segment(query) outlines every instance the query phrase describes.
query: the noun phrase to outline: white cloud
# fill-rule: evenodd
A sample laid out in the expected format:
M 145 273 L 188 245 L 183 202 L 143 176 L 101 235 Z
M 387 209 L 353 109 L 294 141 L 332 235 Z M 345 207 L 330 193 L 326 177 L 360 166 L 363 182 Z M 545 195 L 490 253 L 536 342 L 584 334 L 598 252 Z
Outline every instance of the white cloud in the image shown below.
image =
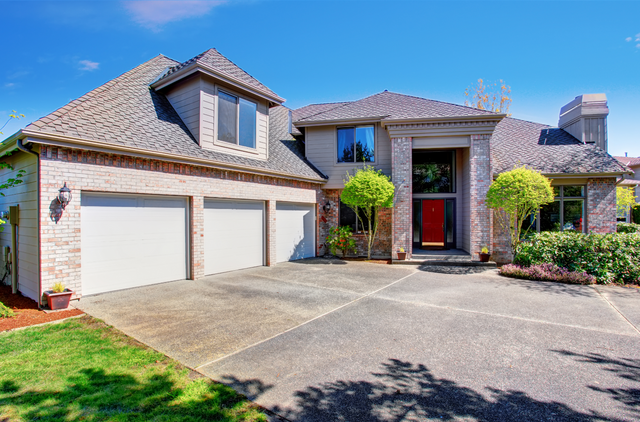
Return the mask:
M 636 48 L 640 48 L 640 43 L 636 45 Z
M 100 63 L 91 61 L 89 60 L 83 60 L 79 61 L 80 66 L 81 64 L 80 70 L 87 71 L 91 71 L 96 70 L 100 67 L 99 66 Z
M 132 16 L 133 20 L 142 26 L 154 30 L 159 30 L 162 25 L 171 22 L 204 15 L 210 12 L 216 6 L 223 4 L 224 1 L 190 0 L 182 1 L 174 1 L 170 0 L 166 1 L 145 0 L 143 1 L 129 1 L 123 2 L 125 7 Z
M 11 88 L 15 86 L 15 83 L 6 83 L 4 86 L 7 88 Z
M 630 42 L 632 39 L 632 37 L 627 37 L 625 40 L 625 41 Z

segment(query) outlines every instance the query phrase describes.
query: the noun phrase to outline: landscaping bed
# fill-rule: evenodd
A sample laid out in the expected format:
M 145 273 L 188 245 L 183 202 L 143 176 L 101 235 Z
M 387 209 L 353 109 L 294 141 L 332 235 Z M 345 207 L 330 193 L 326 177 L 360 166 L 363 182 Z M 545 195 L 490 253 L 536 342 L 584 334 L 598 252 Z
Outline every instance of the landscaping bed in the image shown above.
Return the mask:
M 87 315 L 57 324 L 51 324 L 0 334 L 0 421 L 118 420 L 127 421 L 202 421 L 206 420 L 229 421 L 267 421 L 266 416 L 252 403 L 228 387 L 215 383 L 160 353 L 147 347 L 100 321 Z
M 0 331 L 4 331 L 58 320 L 83 314 L 83 312 L 73 307 L 68 310 L 49 313 L 46 313 L 38 308 L 38 304 L 33 300 L 23 296 L 20 293 L 16 294 L 11 294 L 11 286 L 0 285 L 0 302 L 13 311 L 14 316 L 7 318 L 0 318 Z

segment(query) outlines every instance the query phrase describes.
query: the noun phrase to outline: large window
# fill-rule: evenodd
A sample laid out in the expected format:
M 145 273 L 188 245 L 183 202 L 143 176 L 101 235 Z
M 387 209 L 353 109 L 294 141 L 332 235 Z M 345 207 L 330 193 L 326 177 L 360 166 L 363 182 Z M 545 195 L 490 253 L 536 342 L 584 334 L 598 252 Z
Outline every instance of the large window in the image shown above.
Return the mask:
M 554 186 L 555 201 L 541 207 L 540 214 L 539 231 L 563 231 L 568 230 L 572 231 L 583 232 L 585 227 L 585 186 Z
M 455 192 L 455 151 L 414 151 L 413 156 L 413 193 L 451 193 Z
M 374 144 L 375 136 L 374 126 L 371 125 L 367 126 L 343 127 L 337 129 L 337 163 L 371 162 L 375 162 L 375 148 Z
M 229 143 L 251 148 L 256 148 L 256 120 L 257 104 L 240 97 L 222 91 L 218 91 L 218 140 Z
M 354 234 L 367 232 L 368 228 L 369 222 L 366 216 L 363 212 L 359 211 L 360 219 L 356 217 L 356 212 L 351 208 L 345 204 L 340 200 L 339 217 L 339 226 L 349 226 Z M 364 227 L 360 220 L 361 218 L 364 223 Z

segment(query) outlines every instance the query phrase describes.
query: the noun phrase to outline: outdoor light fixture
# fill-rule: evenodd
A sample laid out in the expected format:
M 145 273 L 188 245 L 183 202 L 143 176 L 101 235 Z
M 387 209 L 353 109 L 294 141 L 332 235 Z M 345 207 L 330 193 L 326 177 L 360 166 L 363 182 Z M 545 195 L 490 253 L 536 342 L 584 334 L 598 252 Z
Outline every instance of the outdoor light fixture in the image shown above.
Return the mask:
M 72 198 L 71 191 L 67 186 L 65 181 L 63 188 L 59 189 L 59 193 L 57 197 L 57 199 L 63 209 L 65 209 L 68 204 Z
M 330 202 L 327 202 L 324 206 L 323 208 L 326 214 L 327 213 L 331 210 L 331 208 L 332 206 Z

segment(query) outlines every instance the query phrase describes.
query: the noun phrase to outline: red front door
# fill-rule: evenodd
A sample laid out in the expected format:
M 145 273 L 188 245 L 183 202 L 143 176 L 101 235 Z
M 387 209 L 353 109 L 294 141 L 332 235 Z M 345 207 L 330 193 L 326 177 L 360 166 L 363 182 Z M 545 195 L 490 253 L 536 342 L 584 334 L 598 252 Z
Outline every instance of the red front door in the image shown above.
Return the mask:
M 423 200 L 422 205 L 422 243 L 438 243 L 444 245 L 444 225 L 445 221 L 444 216 L 444 200 L 441 199 L 437 200 Z

